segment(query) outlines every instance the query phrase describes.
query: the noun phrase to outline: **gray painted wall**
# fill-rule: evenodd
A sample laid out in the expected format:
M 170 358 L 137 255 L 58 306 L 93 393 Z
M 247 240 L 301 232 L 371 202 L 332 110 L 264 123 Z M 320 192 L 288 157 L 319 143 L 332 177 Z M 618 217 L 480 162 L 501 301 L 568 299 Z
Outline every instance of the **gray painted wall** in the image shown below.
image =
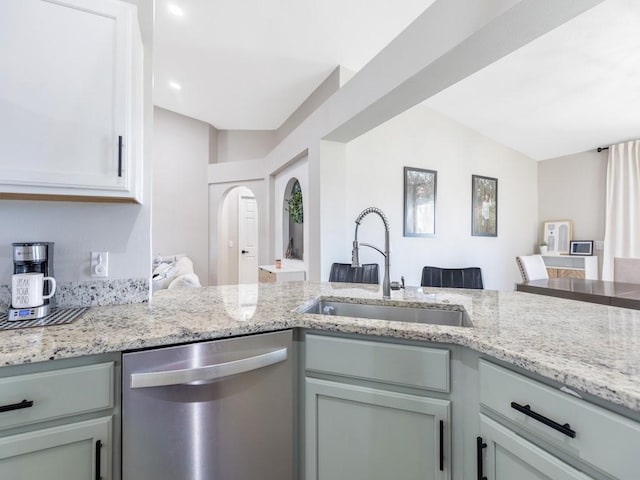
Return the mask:
M 208 187 L 205 180 L 208 170 L 210 146 L 210 125 L 201 121 L 172 112 L 159 107 L 154 107 L 154 144 L 152 250 L 154 255 L 186 254 L 194 262 L 194 270 L 203 285 L 208 285 Z
M 604 240 L 605 226 L 606 175 L 608 153 L 604 152 L 589 151 L 538 162 L 538 199 L 539 223 L 538 238 L 542 238 L 542 223 L 547 220 L 555 220 L 568 219 L 573 221 L 573 240 Z M 602 271 L 602 250 L 594 246 L 594 254 L 599 256 L 599 277 Z
M 540 224 L 539 239 L 542 235 L 542 222 L 549 220 L 569 219 L 573 221 L 573 238 L 579 240 L 603 240 L 605 225 L 605 201 L 607 152 L 589 151 L 538 162 L 538 182 L 539 216 Z

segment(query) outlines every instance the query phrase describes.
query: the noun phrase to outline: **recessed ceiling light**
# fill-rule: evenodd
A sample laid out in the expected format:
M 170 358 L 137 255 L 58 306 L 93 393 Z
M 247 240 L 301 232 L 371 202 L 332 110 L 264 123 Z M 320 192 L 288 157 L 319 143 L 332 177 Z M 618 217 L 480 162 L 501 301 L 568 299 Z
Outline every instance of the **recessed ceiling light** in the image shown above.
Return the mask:
M 172 81 L 170 82 L 169 83 L 169 87 L 175 90 L 181 90 L 182 86 L 179 83 Z
M 170 13 L 176 16 L 180 16 L 180 17 L 184 16 L 184 12 L 182 8 L 175 4 L 168 4 L 168 9 Z

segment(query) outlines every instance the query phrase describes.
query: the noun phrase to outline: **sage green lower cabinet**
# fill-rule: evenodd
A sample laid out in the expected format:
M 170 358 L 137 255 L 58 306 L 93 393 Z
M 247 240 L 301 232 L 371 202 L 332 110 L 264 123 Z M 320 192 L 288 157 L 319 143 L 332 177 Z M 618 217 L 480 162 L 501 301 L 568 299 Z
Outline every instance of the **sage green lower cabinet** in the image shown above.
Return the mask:
M 481 439 L 483 443 L 479 448 L 480 461 L 477 468 L 483 471 L 478 473 L 477 478 L 485 478 L 491 480 L 587 480 L 591 478 L 531 443 L 514 432 L 485 416 L 481 415 L 480 423 Z
M 54 479 L 75 480 L 92 480 L 96 479 L 111 480 L 111 455 L 112 421 L 111 416 L 33 431 L 26 433 L 0 438 L 0 478 L 10 480 Z
M 305 418 L 306 480 L 448 480 L 450 476 L 450 405 L 449 401 L 313 378 L 305 378 Z

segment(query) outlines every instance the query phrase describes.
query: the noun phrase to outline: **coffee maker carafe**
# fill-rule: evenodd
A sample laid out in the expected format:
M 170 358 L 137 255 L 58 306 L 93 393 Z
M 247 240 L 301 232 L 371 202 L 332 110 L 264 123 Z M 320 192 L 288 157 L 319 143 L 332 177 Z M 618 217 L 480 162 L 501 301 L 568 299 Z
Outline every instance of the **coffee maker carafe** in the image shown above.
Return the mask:
M 36 273 L 41 273 L 46 277 L 54 277 L 53 266 L 54 242 L 32 242 L 30 243 L 12 243 L 13 250 L 14 274 L 35 272 Z M 25 320 L 41 318 L 51 313 L 51 309 L 55 306 L 55 296 L 48 299 L 44 299 L 42 305 L 29 308 L 16 308 L 10 307 L 8 317 L 9 321 L 16 320 Z M 50 285 L 45 282 L 44 291 L 45 296 L 50 293 Z

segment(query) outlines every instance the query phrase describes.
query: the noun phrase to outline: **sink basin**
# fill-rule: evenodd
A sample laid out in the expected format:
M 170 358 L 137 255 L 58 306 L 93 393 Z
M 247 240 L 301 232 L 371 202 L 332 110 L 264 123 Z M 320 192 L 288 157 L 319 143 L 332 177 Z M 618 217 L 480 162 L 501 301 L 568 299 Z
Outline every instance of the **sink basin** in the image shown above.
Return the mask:
M 320 299 L 303 311 L 305 313 L 375 319 L 438 325 L 469 327 L 473 326 L 464 312 L 455 310 L 445 310 L 428 307 L 415 307 L 374 304 L 362 304 Z

